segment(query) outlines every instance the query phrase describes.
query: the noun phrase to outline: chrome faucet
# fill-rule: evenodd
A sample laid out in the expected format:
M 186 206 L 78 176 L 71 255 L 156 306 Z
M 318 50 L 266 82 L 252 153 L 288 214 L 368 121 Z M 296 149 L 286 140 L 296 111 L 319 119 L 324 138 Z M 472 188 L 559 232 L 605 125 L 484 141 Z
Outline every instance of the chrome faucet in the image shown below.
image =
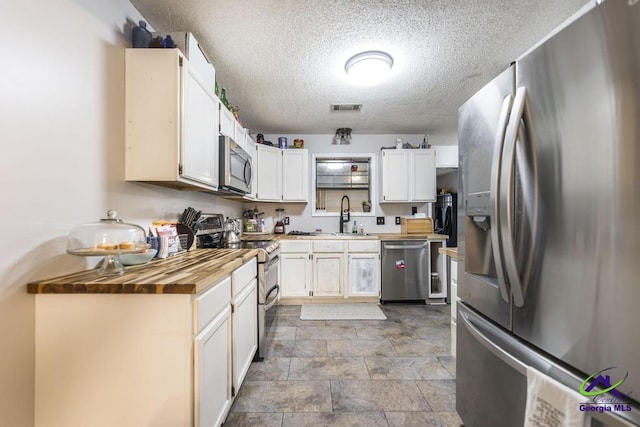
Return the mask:
M 350 222 L 350 201 L 348 196 L 344 195 L 341 200 L 340 213 L 339 229 L 339 233 L 344 233 L 344 224 Z M 347 205 L 346 210 L 344 204 L 346 198 Z

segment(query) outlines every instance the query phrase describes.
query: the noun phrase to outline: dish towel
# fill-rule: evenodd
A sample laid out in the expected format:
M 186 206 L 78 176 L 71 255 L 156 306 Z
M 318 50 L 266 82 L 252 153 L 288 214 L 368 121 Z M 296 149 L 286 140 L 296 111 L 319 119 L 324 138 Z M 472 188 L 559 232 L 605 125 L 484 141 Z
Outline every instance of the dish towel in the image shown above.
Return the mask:
M 590 417 L 579 410 L 579 404 L 587 401 L 586 397 L 571 389 L 531 367 L 527 367 L 527 398 L 525 414 L 525 427 L 581 427 L 590 425 Z

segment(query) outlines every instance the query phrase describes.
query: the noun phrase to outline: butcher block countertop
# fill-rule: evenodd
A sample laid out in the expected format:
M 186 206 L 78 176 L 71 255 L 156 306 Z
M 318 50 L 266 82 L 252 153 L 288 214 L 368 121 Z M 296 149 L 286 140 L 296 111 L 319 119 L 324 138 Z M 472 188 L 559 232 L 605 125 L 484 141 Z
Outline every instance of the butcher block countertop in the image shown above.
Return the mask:
M 457 261 L 457 247 L 453 247 L 451 248 L 439 248 L 438 250 L 440 254 L 443 254 L 449 256 L 453 260 Z
M 51 293 L 62 294 L 93 294 L 98 293 L 119 294 L 123 293 L 142 294 L 197 294 L 229 274 L 259 253 L 254 249 L 197 249 L 165 259 L 155 259 L 146 264 L 126 267 L 125 274 L 118 276 L 100 276 L 97 269 L 88 270 L 55 278 L 29 283 L 27 287 L 28 293 L 37 294 Z

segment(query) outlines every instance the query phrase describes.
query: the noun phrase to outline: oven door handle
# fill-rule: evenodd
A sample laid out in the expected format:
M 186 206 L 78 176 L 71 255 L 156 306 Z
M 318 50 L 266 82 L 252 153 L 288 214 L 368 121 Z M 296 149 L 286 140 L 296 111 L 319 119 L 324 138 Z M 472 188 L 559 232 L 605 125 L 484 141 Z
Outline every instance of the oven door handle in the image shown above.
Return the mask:
M 276 295 L 274 296 L 273 301 L 265 305 L 264 310 L 266 311 L 273 307 L 277 301 L 277 297 L 279 294 L 279 286 L 280 285 L 276 284 L 269 290 L 265 298 L 265 302 L 269 300 L 269 298 L 274 291 L 276 291 Z
M 267 270 L 270 269 L 271 266 L 279 262 L 280 258 L 279 255 L 276 255 L 269 261 L 266 267 Z

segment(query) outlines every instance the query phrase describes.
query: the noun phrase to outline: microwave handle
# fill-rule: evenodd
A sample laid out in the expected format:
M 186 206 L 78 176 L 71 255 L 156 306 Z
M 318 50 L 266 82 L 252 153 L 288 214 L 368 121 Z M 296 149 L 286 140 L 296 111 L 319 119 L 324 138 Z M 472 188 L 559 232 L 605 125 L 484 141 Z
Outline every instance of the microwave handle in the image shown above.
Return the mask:
M 246 160 L 244 166 L 244 180 L 247 186 L 251 187 L 252 175 L 252 171 L 251 164 L 250 160 Z

